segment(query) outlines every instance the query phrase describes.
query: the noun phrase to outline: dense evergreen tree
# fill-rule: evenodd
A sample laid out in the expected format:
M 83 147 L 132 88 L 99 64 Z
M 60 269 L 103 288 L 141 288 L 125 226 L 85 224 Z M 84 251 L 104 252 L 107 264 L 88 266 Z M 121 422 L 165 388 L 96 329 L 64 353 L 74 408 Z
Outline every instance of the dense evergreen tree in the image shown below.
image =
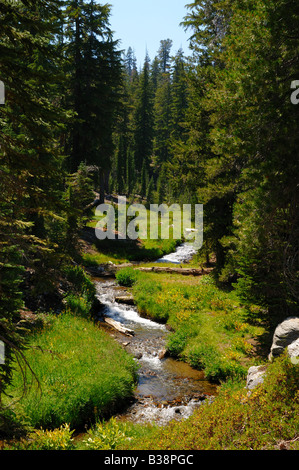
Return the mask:
M 109 27 L 109 20 L 110 8 L 107 4 L 103 5 L 98 4 L 93 1 L 73 0 L 66 2 L 65 17 L 66 40 L 64 46 L 66 61 L 66 65 L 69 75 L 69 82 L 68 82 L 70 102 L 67 103 L 77 114 L 70 132 L 67 152 L 70 156 L 70 169 L 75 172 L 82 161 L 98 166 L 100 173 L 100 190 L 103 199 L 104 177 L 110 170 L 114 146 L 112 137 L 116 110 L 119 100 L 119 84 L 121 73 L 120 53 L 117 49 L 117 42 L 113 41 L 112 34 Z
M 136 67 L 136 60 L 132 49 L 130 47 L 127 53 L 123 58 L 123 71 L 120 83 L 120 100 L 116 117 L 116 123 L 113 136 L 115 144 L 115 148 L 111 178 L 111 186 L 113 190 L 119 193 L 132 191 L 135 185 L 137 173 L 133 162 L 134 158 L 133 139 L 134 141 L 134 122 L 133 118 L 136 99 L 136 92 L 138 84 L 138 73 Z
M 172 127 L 171 126 L 171 108 L 172 104 L 171 83 L 171 78 L 169 73 L 164 73 L 157 88 L 154 104 L 154 142 L 153 149 L 155 160 L 155 166 L 157 171 L 161 167 L 161 163 L 167 161 L 170 156 L 170 140 Z
M 184 125 L 186 118 L 186 114 L 188 107 L 188 83 L 187 66 L 182 49 L 180 49 L 173 59 L 172 71 L 171 104 L 171 124 L 172 138 L 174 141 L 186 139 L 184 135 L 185 131 Z
M 0 340 L 6 343 L 5 365 L 0 367 L 0 394 L 10 380 L 13 361 L 18 357 L 18 350 L 22 345 L 22 338 L 17 325 L 21 308 L 39 309 L 45 307 L 44 300 L 50 298 L 62 276 L 61 267 L 77 254 L 74 249 L 80 228 L 85 224 L 84 210 L 94 198 L 89 169 L 80 162 L 84 160 L 103 170 L 109 169 L 113 149 L 112 136 L 115 109 L 118 102 L 120 67 L 120 53 L 116 52 L 116 46 L 108 27 L 109 7 L 96 5 L 94 1 L 62 2 L 58 0 L 20 1 L 13 2 L 4 0 L 0 4 L 0 21 L 1 25 L 0 42 L 0 78 L 5 83 L 6 95 L 6 105 L 0 108 L 1 136 L 0 161 L 1 185 L 0 208 Z M 68 177 L 64 154 L 68 157 L 76 171 Z
M 172 46 L 173 42 L 170 38 L 165 40 L 161 40 L 160 43 L 160 47 L 158 51 L 158 59 L 160 68 L 162 73 L 166 73 L 169 72 L 170 65 L 171 51 Z
M 58 31 L 60 12 L 60 2 L 43 0 L 37 4 L 30 0 L 15 2 L 3 1 L 0 5 L 0 20 L 1 24 L 0 43 L 0 77 L 5 84 L 6 94 L 5 106 L 0 109 L 1 127 L 0 171 L 1 175 L 0 224 L 1 237 L 0 250 L 0 331 L 1 340 L 6 343 L 5 363 L 0 372 L 0 394 L 11 378 L 12 362 L 18 356 L 17 349 L 22 346 L 22 339 L 17 327 L 19 312 L 25 299 L 21 286 L 25 279 L 24 274 L 26 268 L 29 277 L 31 293 L 39 292 L 45 284 L 45 277 L 49 276 L 46 288 L 51 289 L 51 282 L 56 278 L 55 274 L 61 254 L 55 241 L 54 220 L 58 219 L 64 208 L 61 202 L 62 186 L 62 159 L 58 139 L 65 120 L 65 115 L 56 104 L 57 57 L 54 45 L 54 38 Z
M 158 86 L 158 85 L 162 75 L 159 59 L 156 55 L 155 57 L 151 64 L 151 80 L 153 88 L 153 92 L 155 96 Z
M 232 137 L 235 145 L 236 163 L 242 162 L 242 170 L 240 180 L 242 185 L 234 209 L 234 230 L 235 238 L 230 241 L 236 247 L 233 253 L 236 270 L 241 276 L 238 285 L 238 290 L 245 298 L 256 302 L 269 309 L 270 319 L 274 325 L 281 319 L 296 312 L 298 305 L 298 297 L 295 293 L 298 287 L 298 253 L 295 239 L 298 234 L 298 183 L 296 175 L 299 175 L 296 109 L 290 102 L 288 81 L 296 75 L 298 64 L 298 46 L 294 38 L 298 32 L 298 7 L 292 2 L 264 2 L 256 0 L 248 10 L 241 2 L 234 13 L 231 23 L 230 41 L 225 41 L 226 51 L 224 56 L 228 68 L 223 77 L 224 89 L 233 91 L 232 78 L 234 82 L 234 97 L 227 95 L 222 111 L 233 118 L 234 125 L 223 124 Z M 230 52 L 232 48 L 239 59 L 233 61 Z M 247 41 L 250 36 L 251 40 L 250 50 Z M 238 110 L 234 107 L 238 96 Z M 246 20 L 246 29 L 241 27 Z M 242 87 L 238 78 L 242 76 Z
M 142 71 L 140 74 L 137 92 L 136 108 L 134 114 L 134 138 L 135 158 L 136 170 L 140 173 L 144 164 L 147 170 L 150 164 L 153 146 L 153 95 L 152 84 L 150 78 L 150 60 L 148 55 L 146 55 Z
M 197 150 L 201 148 L 200 156 L 203 178 L 197 194 L 204 199 L 208 221 L 208 235 L 216 252 L 220 268 L 225 266 L 221 279 L 239 277 L 237 287 L 240 294 L 247 300 L 254 301 L 268 309 L 270 321 L 274 323 L 295 311 L 298 305 L 298 298 L 294 293 L 298 284 L 298 256 L 294 240 L 298 231 L 298 189 L 295 175 L 298 174 L 298 164 L 295 110 L 289 100 L 289 84 L 296 73 L 298 50 L 295 39 L 297 32 L 298 6 L 287 0 L 281 2 L 258 0 L 247 2 L 241 1 L 231 2 L 210 1 L 193 3 L 186 23 L 193 28 L 194 34 L 192 41 L 195 63 L 193 76 L 192 97 L 199 96 L 194 100 L 195 112 L 189 121 L 190 136 L 196 139 L 203 136 L 200 129 L 205 129 L 206 139 L 194 146 Z M 187 146 L 185 159 L 191 146 Z M 194 168 L 199 165 L 195 159 Z
M 137 67 L 137 62 L 134 51 L 131 47 L 129 47 L 125 55 L 124 59 L 125 71 L 129 81 L 131 82 L 135 79 L 133 78 L 138 74 Z

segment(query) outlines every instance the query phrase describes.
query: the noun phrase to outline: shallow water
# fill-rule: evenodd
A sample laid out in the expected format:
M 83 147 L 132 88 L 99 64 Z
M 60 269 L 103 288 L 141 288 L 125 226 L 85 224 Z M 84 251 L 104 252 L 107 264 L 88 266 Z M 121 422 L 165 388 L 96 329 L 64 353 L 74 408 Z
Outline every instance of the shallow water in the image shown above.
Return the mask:
M 115 297 L 124 293 L 124 289 L 118 286 L 115 280 L 96 281 L 97 296 L 103 306 L 102 315 L 109 317 L 119 322 L 124 326 L 134 331 L 134 336 L 128 337 L 104 325 L 114 336 L 116 340 L 120 343 L 133 355 L 139 366 L 139 378 L 135 396 L 135 401 L 123 416 L 124 419 L 130 419 L 135 422 L 154 421 L 158 424 L 164 424 L 173 419 L 181 419 L 190 416 L 196 408 L 216 394 L 216 387 L 206 380 L 203 372 L 192 369 L 188 364 L 163 356 L 164 350 L 169 332 L 166 326 L 140 316 L 137 310 L 134 306 L 116 302 Z M 176 261 L 190 255 L 190 246 L 182 250 L 178 250 L 173 254 Z
M 185 243 L 183 244 L 178 246 L 174 252 L 166 255 L 156 261 L 160 263 L 163 262 L 171 263 L 175 264 L 188 263 L 196 253 L 197 252 L 196 250 L 191 243 Z

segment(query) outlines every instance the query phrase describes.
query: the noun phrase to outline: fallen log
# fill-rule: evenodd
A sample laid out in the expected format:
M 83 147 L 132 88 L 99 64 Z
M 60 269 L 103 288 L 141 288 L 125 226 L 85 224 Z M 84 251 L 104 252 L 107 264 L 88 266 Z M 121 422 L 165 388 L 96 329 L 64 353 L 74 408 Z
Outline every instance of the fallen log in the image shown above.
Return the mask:
M 128 336 L 134 336 L 134 331 L 128 328 L 124 327 L 121 323 L 114 320 L 108 317 L 104 317 L 104 321 L 108 324 L 114 328 L 118 331 Z
M 125 295 L 121 296 L 117 296 L 115 297 L 115 301 L 118 303 L 126 304 L 130 305 L 134 305 L 134 297 L 130 295 Z
M 99 269 L 98 267 L 94 274 L 100 277 L 104 276 L 111 277 L 115 276 L 116 272 L 126 267 L 132 267 L 133 269 L 145 272 L 177 273 L 177 274 L 198 276 L 208 274 L 213 271 L 213 268 L 189 268 L 169 267 L 161 266 L 143 267 L 139 267 L 138 265 L 130 263 L 126 263 L 118 265 L 114 265 L 113 263 L 110 263 Z M 88 270 L 91 271 L 91 269 Z
M 212 271 L 212 269 L 192 268 L 183 268 L 161 267 L 138 267 L 134 269 L 136 269 L 145 272 L 154 272 L 159 273 L 157 272 L 170 273 L 175 273 L 185 275 L 191 275 L 195 276 L 207 274 Z

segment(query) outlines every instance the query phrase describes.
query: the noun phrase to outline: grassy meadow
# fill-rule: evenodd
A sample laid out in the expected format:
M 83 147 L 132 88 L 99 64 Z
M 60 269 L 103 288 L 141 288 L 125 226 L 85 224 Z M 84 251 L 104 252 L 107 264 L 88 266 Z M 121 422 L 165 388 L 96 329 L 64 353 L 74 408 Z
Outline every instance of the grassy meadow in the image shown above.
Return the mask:
M 5 405 L 9 405 L 6 414 L 7 425 L 1 422 L 1 428 L 7 436 L 27 435 L 24 440 L 1 443 L 9 448 L 65 449 L 72 445 L 72 434 L 89 427 L 99 420 L 110 417 L 121 410 L 132 397 L 136 385 L 137 373 L 136 362 L 128 353 L 94 322 L 92 312 L 95 293 L 94 283 L 80 266 L 72 265 L 64 268 L 64 275 L 67 282 L 67 289 L 64 299 L 64 309 L 58 315 L 52 312 L 35 315 L 39 321 L 29 328 L 24 326 L 24 333 L 26 337 L 26 348 L 23 352 L 25 359 L 16 362 L 11 384 L 8 389 Z
M 117 279 L 124 285 L 131 285 L 135 301 L 140 314 L 159 322 L 167 323 L 172 331 L 167 346 L 169 355 L 188 363 L 196 369 L 203 369 L 208 379 L 212 381 L 219 382 L 232 377 L 246 377 L 248 366 L 258 360 L 255 347 L 258 338 L 265 334 L 265 328 L 261 322 L 252 322 L 248 311 L 242 305 L 234 293 L 218 288 L 211 274 L 198 277 L 159 273 L 146 273 L 130 268 L 125 268 L 117 273 Z M 256 313 L 257 306 L 251 310 Z
M 30 335 L 26 356 L 34 375 L 27 371 L 27 383 L 25 393 L 21 400 L 16 402 L 14 410 L 19 416 L 25 417 L 27 424 L 36 429 L 40 428 L 55 429 L 66 423 L 73 429 L 82 429 L 98 419 L 106 417 L 120 410 L 122 406 L 132 395 L 135 386 L 136 370 L 135 363 L 131 357 L 105 333 L 90 321 L 81 317 L 67 312 L 57 317 L 52 316 L 48 318 L 42 330 Z M 15 372 L 13 383 L 8 391 L 15 400 L 22 395 L 23 387 L 23 376 L 18 367 Z
M 153 262 L 164 255 L 173 252 L 178 244 L 182 242 L 183 236 L 182 229 L 180 232 L 180 237 L 174 238 L 173 227 L 169 227 L 169 237 L 165 238 L 159 237 L 155 239 L 151 238 L 150 234 L 151 220 L 151 211 L 144 208 L 143 218 L 139 215 L 136 217 L 141 218 L 136 226 L 136 230 L 140 236 L 135 240 L 127 238 L 126 240 L 118 240 L 117 236 L 119 225 L 119 214 L 117 204 L 112 205 L 115 211 L 115 221 L 116 239 L 112 240 L 107 238 L 103 240 L 99 240 L 94 236 L 92 251 L 86 251 L 82 253 L 82 261 L 85 266 L 95 266 L 111 262 L 115 264 L 120 264 L 130 262 Z M 95 211 L 93 217 L 87 224 L 87 228 L 96 230 L 97 224 L 104 218 Z M 127 215 L 127 230 L 130 223 L 134 223 L 135 217 Z M 170 212 L 169 224 L 173 223 L 173 217 Z M 160 227 L 163 223 L 160 217 L 159 221 Z

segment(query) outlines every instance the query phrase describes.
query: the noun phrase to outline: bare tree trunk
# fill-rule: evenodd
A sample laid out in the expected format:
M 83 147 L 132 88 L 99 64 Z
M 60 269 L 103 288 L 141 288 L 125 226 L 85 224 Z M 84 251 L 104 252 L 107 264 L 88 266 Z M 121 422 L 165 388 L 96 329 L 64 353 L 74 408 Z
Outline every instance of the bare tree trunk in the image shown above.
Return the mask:
M 109 184 L 110 170 L 106 170 L 104 176 L 104 189 L 107 195 L 108 194 L 110 193 L 109 187 Z
M 103 170 L 101 169 L 99 169 L 99 185 L 100 183 L 99 194 L 100 204 L 103 204 L 105 199 L 105 174 Z

